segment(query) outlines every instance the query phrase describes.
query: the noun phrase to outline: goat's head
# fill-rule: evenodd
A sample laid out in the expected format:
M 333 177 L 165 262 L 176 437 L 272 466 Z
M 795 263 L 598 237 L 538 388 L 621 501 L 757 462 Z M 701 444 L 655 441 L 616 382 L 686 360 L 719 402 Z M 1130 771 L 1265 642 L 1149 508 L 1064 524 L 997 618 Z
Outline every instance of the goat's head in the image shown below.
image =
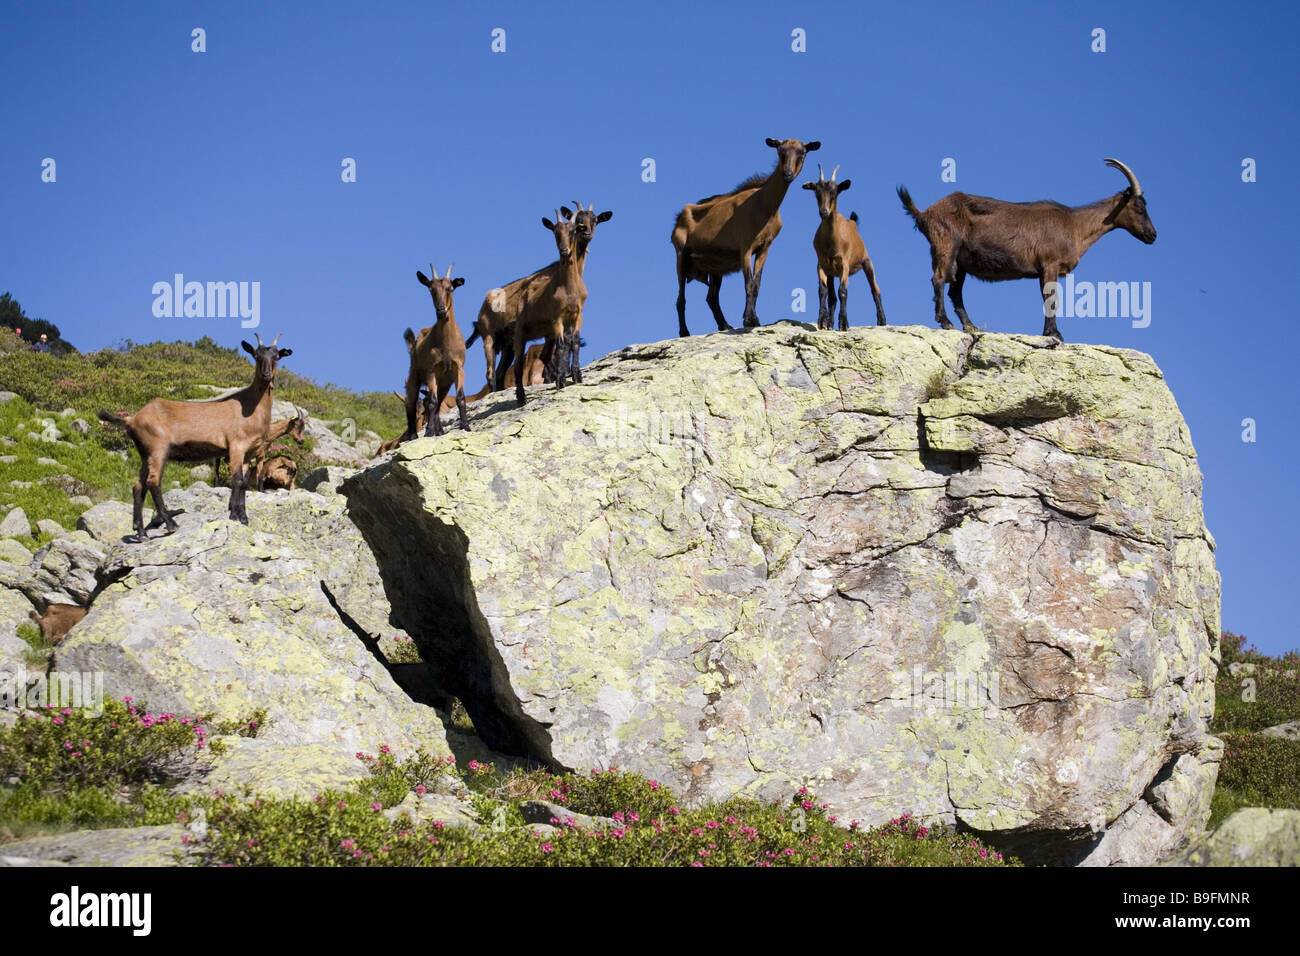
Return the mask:
M 806 143 L 793 139 L 780 140 L 773 138 L 767 138 L 765 144 L 778 150 L 778 167 L 781 171 L 785 182 L 789 184 L 797 177 L 802 169 L 807 152 L 818 150 L 821 145 L 819 141 L 814 141 Z
M 612 211 L 605 211 L 599 214 L 594 213 L 594 204 L 589 204 L 585 210 L 580 202 L 575 202 L 576 211 L 571 214 L 567 206 L 560 207 L 560 214 L 566 218 L 572 217 L 574 225 L 574 239 L 581 247 L 589 244 L 597 224 L 607 221 L 612 218 Z
M 1146 201 L 1137 177 L 1124 163 L 1112 158 L 1106 158 L 1105 163 L 1123 173 L 1129 182 L 1129 186 L 1125 191 L 1120 203 L 1108 218 L 1108 222 L 1118 228 L 1122 228 L 1146 244 L 1153 244 L 1158 234 L 1148 215 Z
M 542 223 L 545 228 L 553 233 L 561 262 L 568 263 L 573 258 L 575 251 L 576 227 L 567 207 L 563 207 L 556 212 L 557 217 L 555 222 L 546 217 L 542 217 Z
M 299 443 L 303 441 L 305 430 L 305 417 L 300 409 L 297 415 L 289 427 L 287 434 L 293 438 Z
M 258 343 L 256 349 L 246 341 L 241 342 L 242 348 L 252 356 L 257 368 L 257 378 L 267 384 L 272 383 L 278 360 L 293 354 L 291 349 L 281 349 L 277 347 L 279 333 L 270 345 L 264 344 L 260 338 L 260 334 L 255 333 Z
M 824 177 L 824 173 L 819 163 L 819 181 L 805 183 L 802 188 L 814 191 L 817 200 L 819 213 L 822 219 L 833 217 L 837 211 L 837 200 L 838 194 L 850 188 L 851 180 L 836 183 L 835 179 L 839 166 L 835 167 L 829 180 Z
M 454 263 L 450 263 L 445 277 L 439 277 L 431 263 L 431 271 L 433 278 L 426 277 L 422 271 L 417 271 L 417 279 L 420 283 L 428 288 L 432 298 L 436 315 L 439 320 L 445 320 L 452 305 L 452 294 L 454 289 L 464 284 L 464 280 L 461 276 L 453 279 L 451 274 Z M 412 344 L 408 340 L 408 347 Z

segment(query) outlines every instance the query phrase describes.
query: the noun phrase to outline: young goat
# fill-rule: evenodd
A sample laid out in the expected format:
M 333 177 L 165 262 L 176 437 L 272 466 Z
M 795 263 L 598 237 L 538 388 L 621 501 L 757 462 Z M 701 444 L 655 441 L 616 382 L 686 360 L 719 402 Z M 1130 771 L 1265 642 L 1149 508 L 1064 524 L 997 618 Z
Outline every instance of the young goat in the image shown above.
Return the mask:
M 489 290 L 479 311 L 474 330 L 467 341 L 467 346 L 482 336 L 491 390 L 509 389 L 514 384 L 506 382 L 506 371 L 514 364 L 513 343 L 513 326 L 533 284 L 550 282 L 562 265 L 555 262 L 542 269 L 500 288 Z M 589 247 L 597 225 L 612 218 L 612 210 L 596 214 L 592 203 L 584 210 L 581 203 L 575 203 L 576 212 L 571 212 L 566 205 L 559 208 L 559 214 L 565 220 L 572 219 L 574 230 L 574 247 L 579 275 L 583 276 Z M 567 342 L 557 344 L 557 349 L 577 347 Z
M 278 456 L 258 462 L 253 471 L 253 481 L 258 491 L 263 492 L 266 488 L 294 490 L 297 469 L 297 465 L 292 459 L 285 456 Z
M 520 312 L 514 324 L 515 382 L 516 396 L 519 406 L 526 404 L 524 363 L 526 355 L 525 346 L 528 341 L 540 338 L 545 340 L 540 359 L 543 366 L 547 366 L 558 343 L 571 342 L 569 368 L 576 383 L 582 383 L 578 345 L 587 290 L 578 266 L 574 238 L 574 223 L 561 218 L 558 209 L 556 222 L 544 217 L 542 223 L 554 236 L 559 257 L 558 268 L 543 281 L 531 282 L 524 290 Z M 565 387 L 566 368 L 561 364 L 556 382 L 557 389 Z
M 951 283 L 948 294 L 967 334 L 979 331 L 966 314 L 962 298 L 962 285 L 968 273 L 987 282 L 1037 277 L 1044 302 L 1044 335 L 1062 339 L 1056 323 L 1056 282 L 1060 276 L 1072 271 L 1086 251 L 1104 234 L 1121 227 L 1146 244 L 1154 243 L 1157 233 L 1147 213 L 1146 202 L 1136 175 L 1123 163 L 1109 157 L 1104 162 L 1122 173 L 1129 181 L 1126 190 L 1082 207 L 1069 207 L 1050 200 L 1016 203 L 953 192 L 921 212 L 904 186 L 897 189 L 905 210 L 931 245 L 935 320 L 944 330 L 953 328 L 944 311 L 943 290 L 945 283 Z
M 429 394 L 424 398 L 426 423 L 424 433 L 426 437 L 444 434 L 439 412 L 444 400 L 454 385 L 461 427 L 469 431 L 464 392 L 465 341 L 454 315 L 453 291 L 465 283 L 463 278 L 451 278 L 452 264 L 448 266 L 446 276 L 439 278 L 431 265 L 432 279 L 417 271 L 417 280 L 429 289 L 437 318 L 433 326 L 422 329 L 418 337 L 408 328 L 403 332 L 411 360 L 405 395 L 407 429 L 403 441 L 417 434 L 416 407 L 421 387 L 427 388 Z
M 776 165 L 771 173 L 752 176 L 729 193 L 708 197 L 683 207 L 676 220 L 671 239 L 675 249 L 679 291 L 677 303 L 680 336 L 689 336 L 685 318 L 685 284 L 694 279 L 708 284 L 706 299 L 720 331 L 731 328 L 720 309 L 719 294 L 723 276 L 740 270 L 744 275 L 746 296 L 744 327 L 759 326 L 756 303 L 763 268 L 772 243 L 781 230 L 779 208 L 790 185 L 801 170 L 807 153 L 820 148 L 820 143 L 768 138 L 765 143 L 779 152 Z
M 34 610 L 28 615 L 39 626 L 44 642 L 49 645 L 57 644 L 63 639 L 72 627 L 86 616 L 88 609 L 77 605 L 51 603 L 47 605 L 45 612 L 42 616 Z
M 878 325 L 885 326 L 886 320 L 873 266 L 859 232 L 857 214 L 853 212 L 847 221 L 837 210 L 838 194 L 850 188 L 851 180 L 836 183 L 835 178 L 839 165 L 834 168 L 831 179 L 827 181 L 819 163 L 819 181 L 805 183 L 802 188 L 815 192 L 821 221 L 813 240 L 818 263 L 819 329 L 833 329 L 835 281 L 839 280 L 839 330 L 846 331 L 849 327 L 847 312 L 847 287 L 849 275 L 862 270 L 873 292 Z
M 248 523 L 244 497 L 251 481 L 245 459 L 267 439 L 271 416 L 273 381 L 278 361 L 292 354 L 292 350 L 276 348 L 279 336 L 269 345 L 263 344 L 259 335 L 256 349 L 245 341 L 240 344 L 254 358 L 255 372 L 252 385 L 220 401 L 189 402 L 155 398 L 136 413 L 122 418 L 103 410 L 97 414 L 101 421 L 127 431 L 141 456 L 140 476 L 133 489 L 133 516 L 137 542 L 145 539 L 142 514 L 144 491 L 148 490 L 168 532 L 176 531 L 177 525 L 164 503 L 160 485 L 166 461 L 206 461 L 221 453 L 227 457 L 231 474 L 230 518 Z

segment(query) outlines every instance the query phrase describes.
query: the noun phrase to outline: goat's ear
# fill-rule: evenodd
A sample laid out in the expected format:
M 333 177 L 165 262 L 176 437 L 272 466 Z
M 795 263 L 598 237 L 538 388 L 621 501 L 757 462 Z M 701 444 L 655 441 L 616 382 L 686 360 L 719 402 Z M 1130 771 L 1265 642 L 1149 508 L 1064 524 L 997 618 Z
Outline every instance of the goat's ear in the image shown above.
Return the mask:
M 461 277 L 456 277 L 458 278 L 453 279 L 451 286 L 454 289 L 464 285 L 465 280 Z
M 256 356 L 256 350 L 246 341 L 241 341 L 241 345 L 243 349 L 251 355 Z
M 542 217 L 542 223 L 545 228 L 550 231 L 554 231 L 555 225 L 550 219 L 546 217 Z
M 815 151 L 820 149 L 821 145 L 820 141 L 814 141 L 805 144 L 805 150 L 808 152 Z
M 613 215 L 613 211 L 604 211 L 597 216 L 597 223 L 605 222 L 611 219 Z
M 765 140 L 765 144 L 771 147 L 775 148 L 781 146 L 781 141 L 770 137 Z
M 426 277 L 422 271 L 417 270 L 417 279 L 419 283 L 427 287 L 430 283 L 429 277 Z
M 837 185 L 837 194 L 849 189 L 851 185 L 851 179 L 843 181 Z
M 803 183 L 801 188 L 809 190 L 815 189 L 815 183 L 811 182 L 812 181 Z
M 572 211 L 566 206 L 561 206 L 559 210 L 561 216 L 565 219 L 571 219 L 573 215 Z
M 285 348 L 278 350 L 278 358 L 283 358 L 288 356 L 292 354 L 292 349 Z

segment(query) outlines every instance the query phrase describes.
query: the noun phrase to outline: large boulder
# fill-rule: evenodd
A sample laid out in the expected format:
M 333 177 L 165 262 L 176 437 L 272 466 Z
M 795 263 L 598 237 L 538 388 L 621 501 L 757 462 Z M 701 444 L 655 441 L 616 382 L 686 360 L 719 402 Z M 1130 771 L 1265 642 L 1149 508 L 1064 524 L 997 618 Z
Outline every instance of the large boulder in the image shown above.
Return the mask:
M 54 670 L 103 673 L 106 694 L 146 701 L 151 710 L 239 719 L 265 709 L 269 723 L 256 739 L 234 739 L 202 786 L 228 788 L 247 783 L 264 793 L 310 793 L 346 783 L 366 773 L 355 752 L 374 752 L 385 743 L 401 756 L 421 746 L 438 756 L 450 753 L 435 710 L 416 703 L 396 684 L 374 646 L 377 638 L 391 631 L 383 588 L 371 553 L 343 511 L 343 501 L 303 492 L 248 496 L 249 527 L 226 518 L 228 491 L 204 487 L 167 493 L 167 506 L 177 512 L 178 532 L 168 536 L 155 528 L 143 544 L 118 540 L 124 515 L 102 505 L 83 516 L 104 540 L 107 554 L 99 573 L 101 588 L 88 614 L 57 650 Z
M 527 410 L 516 411 L 512 392 L 475 403 L 471 431 L 411 442 L 341 486 L 379 562 L 398 624 L 415 638 L 436 679 L 464 702 L 489 746 L 577 769 L 612 765 L 646 771 L 698 800 L 743 792 L 772 798 L 806 782 L 844 818 L 877 824 L 903 811 L 968 827 L 1035 862 L 1086 860 L 1110 830 L 1123 830 L 1096 862 L 1148 862 L 1204 825 L 1221 750 L 1208 734 L 1218 656 L 1219 580 L 1201 510 L 1201 477 L 1188 431 L 1156 364 L 1139 352 L 1030 337 L 894 327 L 827 333 L 786 322 L 767 328 L 629 347 L 589 366 L 582 386 L 532 388 Z

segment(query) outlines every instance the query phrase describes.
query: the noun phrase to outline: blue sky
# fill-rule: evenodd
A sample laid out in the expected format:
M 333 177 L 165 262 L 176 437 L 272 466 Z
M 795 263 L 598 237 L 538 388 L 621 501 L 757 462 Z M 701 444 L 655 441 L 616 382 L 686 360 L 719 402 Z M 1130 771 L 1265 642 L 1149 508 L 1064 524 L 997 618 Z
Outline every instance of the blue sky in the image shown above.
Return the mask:
M 822 140 L 817 159 L 854 182 L 841 207 L 858 211 L 891 322 L 931 324 L 928 251 L 892 193 L 903 182 L 923 207 L 955 188 L 1017 201 L 1046 197 L 1081 205 L 1118 191 L 1124 179 L 1101 160 L 1116 155 L 1140 176 L 1160 238 L 1149 248 L 1123 232 L 1103 237 L 1075 269 L 1077 280 L 1151 282 L 1151 324 L 1142 329 L 1121 318 L 1061 320 L 1065 338 L 1147 351 L 1163 368 L 1201 455 L 1207 521 L 1218 542 L 1225 624 L 1272 652 L 1300 645 L 1290 600 L 1300 513 L 1293 505 L 1298 417 L 1289 413 L 1298 318 L 1294 317 L 1298 213 L 1295 39 L 1300 9 L 1277 4 L 850 4 L 813 9 L 787 4 L 567 4 L 35 4 L 3 12 L 0 48 L 6 72 L 0 110 L 9 145 L 0 155 L 5 234 L 0 240 L 0 285 L 84 351 L 118 342 L 211 336 L 230 346 L 251 335 L 233 319 L 155 318 L 151 286 L 181 271 L 189 280 L 261 282 L 261 333 L 293 347 L 296 371 L 359 389 L 397 389 L 406 373 L 402 328 L 429 324 L 432 307 L 413 272 L 453 261 L 466 282 L 455 304 L 467 332 L 485 291 L 552 261 L 555 245 L 538 220 L 576 199 L 616 214 L 597 232 L 587 270 L 586 357 L 676 334 L 672 220 L 681 205 L 773 165 L 766 136 Z M 791 289 L 805 287 L 815 303 L 814 198 L 792 188 L 764 277 L 758 312 L 765 323 L 791 316 Z M 974 321 L 996 331 L 1038 333 L 1042 320 L 1035 283 L 966 284 L 966 303 Z M 696 333 L 713 328 L 699 283 L 688 287 L 688 322 Z M 724 280 L 723 310 L 738 325 L 744 298 L 739 276 Z M 872 321 L 870 298 L 860 278 L 850 285 L 854 324 Z M 482 352 L 472 350 L 468 383 L 482 384 Z M 356 158 L 357 183 L 340 182 L 342 158 Z M 57 183 L 41 183 L 42 158 L 56 159 Z M 191 52 L 192 28 L 206 29 L 207 53 Z M 943 159 L 956 159 L 956 184 L 939 180 Z M 1242 183 L 1243 158 L 1257 161 L 1257 182 Z M 505 29 L 506 53 L 491 52 L 492 29 Z M 791 51 L 793 29 L 806 30 L 807 53 Z M 1256 420 L 1257 441 L 1242 442 L 1242 419 Z M 641 181 L 645 157 L 656 161 L 656 182 Z M 1097 27 L 1106 30 L 1106 52 L 1090 50 Z

